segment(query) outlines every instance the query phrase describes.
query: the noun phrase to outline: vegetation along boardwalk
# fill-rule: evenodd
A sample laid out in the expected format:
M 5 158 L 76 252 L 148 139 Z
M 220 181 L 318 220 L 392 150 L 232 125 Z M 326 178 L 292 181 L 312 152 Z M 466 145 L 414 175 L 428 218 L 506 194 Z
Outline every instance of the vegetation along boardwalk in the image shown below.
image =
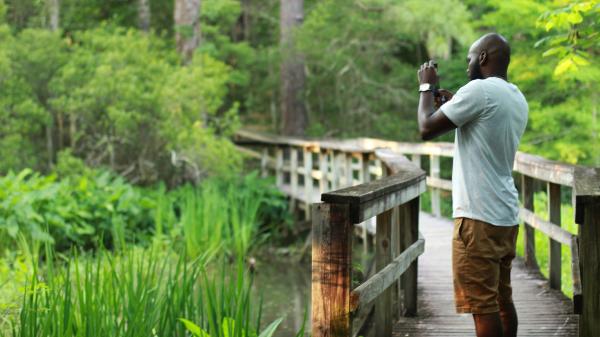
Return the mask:
M 414 317 L 401 317 L 394 326 L 394 337 L 431 337 L 474 336 L 472 316 L 467 314 L 459 315 L 455 313 L 452 286 L 451 263 L 451 240 L 453 223 L 447 219 L 432 216 L 422 211 L 420 221 L 420 229 L 425 238 L 425 253 L 419 258 L 418 301 L 418 315 Z M 512 274 L 514 299 L 519 315 L 519 336 L 577 336 L 578 315 L 574 314 L 571 301 L 559 291 L 550 288 L 547 281 L 540 274 L 526 267 L 520 257 L 514 260 Z

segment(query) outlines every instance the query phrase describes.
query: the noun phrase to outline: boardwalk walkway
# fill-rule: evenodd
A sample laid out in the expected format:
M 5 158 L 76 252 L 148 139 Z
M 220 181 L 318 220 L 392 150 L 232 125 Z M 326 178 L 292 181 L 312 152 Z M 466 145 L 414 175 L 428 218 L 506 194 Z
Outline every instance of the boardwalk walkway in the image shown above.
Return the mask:
M 451 220 L 434 217 L 422 211 L 420 222 L 420 230 L 426 238 L 426 251 L 419 259 L 418 292 L 418 316 L 413 318 L 403 318 L 395 325 L 394 336 L 401 337 L 433 337 L 474 336 L 474 330 L 471 316 L 466 314 L 460 315 L 455 313 L 454 308 L 451 269 L 451 246 L 452 224 Z M 573 314 L 572 303 L 561 293 L 548 287 L 547 282 L 537 273 L 532 272 L 524 266 L 518 257 L 513 264 L 512 272 L 514 299 L 520 320 L 518 336 L 577 336 L 578 315 Z

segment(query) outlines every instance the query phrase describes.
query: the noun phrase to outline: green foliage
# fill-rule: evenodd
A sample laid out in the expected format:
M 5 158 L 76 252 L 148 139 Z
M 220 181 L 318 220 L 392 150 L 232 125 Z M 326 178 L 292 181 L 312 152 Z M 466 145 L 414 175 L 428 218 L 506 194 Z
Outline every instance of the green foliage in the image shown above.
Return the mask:
M 589 59 L 592 59 L 600 42 L 600 37 L 598 33 L 598 24 L 600 17 L 600 4 L 598 0 L 592 1 L 582 1 L 571 3 L 564 7 L 554 10 L 545 12 L 538 21 L 538 25 L 543 26 L 546 31 L 556 31 L 557 33 L 542 39 L 537 43 L 548 43 L 550 48 L 544 52 L 544 56 L 554 56 L 560 59 L 554 71 L 555 77 L 567 76 L 569 73 L 576 78 L 591 81 L 598 78 L 598 66 L 590 75 L 588 66 L 592 65 Z
M 149 244 L 151 240 L 159 246 L 170 245 L 185 242 L 189 256 L 206 256 L 229 255 L 243 259 L 252 246 L 259 243 L 264 230 L 275 232 L 288 221 L 287 204 L 284 197 L 269 180 L 261 179 L 256 172 L 240 177 L 225 179 L 208 179 L 196 187 L 188 185 L 168 193 L 163 186 L 154 189 L 134 187 L 122 178 L 106 171 L 93 170 L 85 167 L 82 162 L 66 153 L 62 153 L 54 174 L 46 176 L 27 170 L 0 178 L 0 252 L 18 247 L 22 236 L 28 242 L 39 242 L 52 243 L 57 251 L 64 251 L 74 245 L 84 249 L 103 247 L 124 249 L 128 243 Z
M 49 258 L 45 268 L 33 272 L 23 293 L 22 307 L 17 315 L 8 315 L 0 325 L 0 336 L 54 336 L 58 337 L 81 336 L 188 336 L 184 325 L 178 322 L 178 318 L 185 317 L 198 323 L 197 328 L 214 337 L 257 336 L 260 325 L 260 308 L 251 293 L 252 276 L 244 271 L 242 263 L 238 265 L 237 272 L 231 273 L 225 271 L 210 277 L 202 257 L 188 263 L 184 257 L 159 250 L 131 249 L 114 255 L 103 250 L 94 257 L 76 257 L 64 266 Z M 275 328 L 271 325 L 259 336 L 270 336 Z M 48 257 L 53 255 L 49 249 Z
M 465 19 L 470 17 L 466 7 L 458 1 L 449 0 L 426 4 L 421 1 L 350 1 L 328 0 L 318 2 L 307 17 L 297 35 L 299 48 L 304 52 L 308 69 L 308 83 L 305 94 L 311 115 L 311 134 L 321 134 L 326 129 L 328 135 L 342 136 L 351 135 L 392 137 L 396 139 L 411 140 L 417 139 L 416 119 L 414 115 L 417 96 L 413 93 L 416 85 L 415 65 L 430 58 L 448 58 L 455 45 L 467 43 L 473 35 L 470 27 Z
M 596 86 L 590 80 L 599 78 L 595 60 L 597 56 L 597 41 L 594 48 L 593 42 L 597 35 L 590 32 L 590 27 L 597 23 L 596 13 L 581 14 L 585 21 L 574 25 L 564 18 L 579 7 L 575 3 L 571 6 L 560 2 L 554 3 L 529 0 L 513 0 L 511 1 L 478 1 L 476 5 L 481 12 L 475 26 L 486 30 L 493 29 L 506 36 L 511 43 L 512 51 L 511 64 L 509 68 L 509 79 L 523 91 L 529 103 L 529 122 L 521 143 L 521 150 L 541 155 L 547 158 L 576 164 L 598 165 L 600 158 L 597 149 L 599 145 L 597 114 Z M 590 65 L 584 67 L 585 71 L 573 72 L 560 65 L 562 61 L 561 57 L 571 58 L 571 52 L 589 57 Z M 552 35 L 548 35 L 546 28 L 551 28 Z M 557 75 L 559 65 L 563 70 Z M 576 44 L 571 44 L 577 35 Z M 546 27 L 547 22 L 554 22 Z
M 74 34 L 67 38 L 61 38 L 59 34 L 41 29 L 25 29 L 13 37 L 5 26 L 0 26 L 0 38 L 7 47 L 0 54 L 0 81 L 3 89 L 0 93 L 0 116 L 4 122 L 0 127 L 0 153 L 4 159 L 0 164 L 0 173 L 30 167 L 47 170 L 54 164 L 59 151 L 67 149 L 91 166 L 105 165 L 134 181 L 153 182 L 159 179 L 200 179 L 205 176 L 236 174 L 241 166 L 241 156 L 227 138 L 239 125 L 237 116 L 238 104 L 227 99 L 228 87 L 232 80 L 231 68 L 206 54 L 199 53 L 192 64 L 186 67 L 179 65 L 177 56 L 162 39 L 155 36 L 110 25 L 105 25 L 98 28 Z
M 284 195 L 275 188 L 270 181 L 259 178 L 256 171 L 244 177 L 231 179 L 226 181 L 213 179 L 205 181 L 197 188 L 186 186 L 173 192 L 174 197 L 170 199 L 171 207 L 166 205 L 167 209 L 179 209 L 181 215 L 179 219 L 171 217 L 172 221 L 180 221 L 164 225 L 163 228 L 175 228 L 179 225 L 182 230 L 188 254 L 193 257 L 202 254 L 230 254 L 242 259 L 254 244 L 258 243 L 261 226 L 268 225 L 263 221 L 277 221 L 279 227 L 286 218 L 269 218 L 274 214 L 282 214 L 281 210 L 287 208 Z M 265 227 L 274 232 L 275 227 Z
M 57 250 L 64 250 L 74 244 L 84 248 L 103 246 L 111 247 L 123 245 L 125 241 L 132 242 L 148 234 L 151 223 L 149 212 L 155 203 L 139 190 L 126 183 L 123 178 L 106 172 L 91 172 L 78 176 L 71 176 L 58 180 L 56 175 L 43 176 L 28 169 L 17 174 L 11 173 L 0 179 L 0 231 L 5 239 L 1 240 L 2 250 L 16 246 L 20 233 L 29 240 L 53 243 Z

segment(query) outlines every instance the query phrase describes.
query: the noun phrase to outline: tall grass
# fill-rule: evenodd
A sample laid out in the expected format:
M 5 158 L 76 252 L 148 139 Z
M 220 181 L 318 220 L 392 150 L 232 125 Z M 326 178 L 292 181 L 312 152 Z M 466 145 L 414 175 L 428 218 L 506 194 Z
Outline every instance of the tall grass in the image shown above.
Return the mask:
M 225 268 L 216 276 L 209 276 L 205 268 L 206 256 L 202 255 L 190 263 L 183 258 L 154 250 L 133 249 L 118 253 L 100 252 L 97 257 L 76 256 L 64 266 L 54 264 L 50 249 L 46 253 L 49 259 L 43 270 L 35 272 L 26 288 L 19 314 L 9 318 L 0 332 L 1 337 L 70 337 L 123 336 L 134 337 L 161 336 L 187 336 L 187 327 L 182 321 L 193 322 L 211 337 L 253 336 L 260 332 L 260 307 L 251 296 L 252 277 L 244 271 L 241 262 L 232 276 Z
M 187 186 L 178 191 L 178 197 L 181 201 L 181 212 L 180 223 L 182 228 L 188 254 L 192 257 L 202 253 L 212 254 L 216 252 L 222 252 L 242 259 L 258 240 L 258 235 L 261 229 L 260 217 L 261 207 L 273 201 L 271 199 L 285 199 L 275 191 L 270 182 L 259 178 L 255 172 L 244 177 L 228 181 L 216 180 L 206 180 L 198 187 Z

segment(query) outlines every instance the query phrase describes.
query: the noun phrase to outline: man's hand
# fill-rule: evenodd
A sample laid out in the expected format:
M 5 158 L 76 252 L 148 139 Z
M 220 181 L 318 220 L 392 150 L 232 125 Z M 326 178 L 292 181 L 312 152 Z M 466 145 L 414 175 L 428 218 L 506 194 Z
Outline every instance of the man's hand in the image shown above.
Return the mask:
M 437 73 L 432 60 L 423 64 L 418 71 L 418 76 L 419 84 L 422 84 L 429 83 L 433 85 L 437 85 L 439 83 L 439 79 Z
M 449 101 L 453 97 L 453 93 L 445 89 L 438 89 L 437 91 L 438 95 L 434 96 L 435 101 L 436 109 L 438 109 L 444 104 Z

